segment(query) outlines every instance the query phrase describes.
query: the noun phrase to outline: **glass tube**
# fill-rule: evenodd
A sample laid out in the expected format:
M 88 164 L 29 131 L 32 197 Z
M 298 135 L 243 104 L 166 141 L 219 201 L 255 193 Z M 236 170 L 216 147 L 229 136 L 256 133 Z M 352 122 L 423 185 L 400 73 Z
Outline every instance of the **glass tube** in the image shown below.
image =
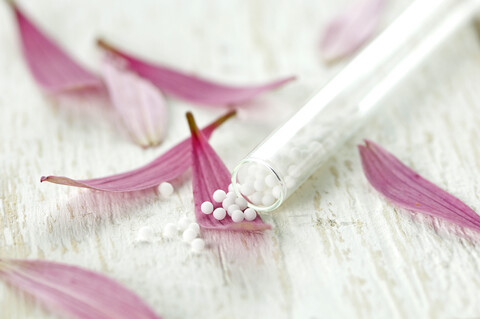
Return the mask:
M 248 202 L 249 206 L 259 211 L 274 211 L 314 172 L 362 125 L 384 96 L 431 52 L 458 29 L 471 20 L 479 8 L 480 0 L 418 0 L 413 3 L 382 33 L 367 47 L 361 52 L 317 94 L 312 98 L 290 119 L 270 135 L 236 166 L 232 175 L 232 185 L 237 195 L 245 198 Z

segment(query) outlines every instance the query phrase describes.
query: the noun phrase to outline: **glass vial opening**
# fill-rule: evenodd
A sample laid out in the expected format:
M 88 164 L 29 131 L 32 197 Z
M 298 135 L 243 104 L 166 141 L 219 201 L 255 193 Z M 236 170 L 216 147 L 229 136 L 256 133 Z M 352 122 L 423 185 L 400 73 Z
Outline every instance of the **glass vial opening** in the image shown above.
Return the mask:
M 234 169 L 231 182 L 236 195 L 247 200 L 248 206 L 258 211 L 266 212 L 273 211 L 281 205 L 286 197 L 286 186 L 282 178 L 277 171 L 267 162 L 260 159 L 250 158 L 246 158 L 239 163 Z

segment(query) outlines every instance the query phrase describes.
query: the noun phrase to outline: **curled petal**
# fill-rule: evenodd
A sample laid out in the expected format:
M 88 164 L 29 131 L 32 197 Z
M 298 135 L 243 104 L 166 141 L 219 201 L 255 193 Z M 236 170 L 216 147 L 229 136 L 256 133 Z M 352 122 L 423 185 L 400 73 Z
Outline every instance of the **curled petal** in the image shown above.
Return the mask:
M 245 103 L 260 94 L 278 87 L 294 79 L 294 77 L 290 77 L 271 82 L 263 85 L 243 87 L 234 87 L 215 83 L 162 66 L 149 63 L 141 60 L 116 48 L 102 40 L 98 40 L 99 46 L 121 57 L 127 61 L 130 69 L 150 81 L 161 90 L 166 93 L 196 104 L 200 104 L 218 106 L 222 106 Z
M 323 57 L 326 61 L 330 61 L 342 58 L 350 55 L 354 53 L 367 41 L 374 35 L 380 20 L 381 15 L 386 4 L 386 0 L 358 0 L 355 4 L 337 16 L 329 22 L 323 34 L 321 42 L 321 50 Z
M 89 88 L 101 88 L 103 84 L 97 77 L 85 69 L 77 63 L 63 51 L 50 39 L 45 35 L 27 18 L 13 1 L 9 1 L 14 11 L 20 34 L 23 53 L 32 74 L 38 85 L 42 87 L 45 92 L 53 94 L 68 91 Z
M 195 213 L 197 221 L 202 228 L 209 229 L 224 230 L 247 231 L 260 231 L 271 228 L 271 226 L 263 222 L 258 215 L 254 221 L 245 221 L 237 223 L 233 222 L 231 218 L 225 218 L 221 220 L 214 219 L 213 214 L 208 215 L 201 212 L 201 206 L 203 202 L 208 201 L 215 203 L 212 196 L 213 192 L 219 189 L 227 191 L 231 174 L 220 158 L 209 144 L 203 132 L 198 129 L 191 113 L 187 113 L 187 117 L 191 132 L 192 156 L 192 181 L 195 209 Z
M 101 191 L 116 192 L 126 192 L 143 190 L 157 186 L 163 182 L 172 180 L 183 174 L 192 165 L 192 154 L 191 156 L 192 144 L 189 137 L 187 138 L 150 163 L 146 165 L 131 171 L 106 177 L 86 180 L 76 180 L 60 176 L 42 176 L 41 182 L 47 181 L 53 183 L 77 187 L 88 188 Z M 235 112 L 229 112 L 216 120 L 202 130 L 202 133 L 209 139 L 214 130 L 235 114 Z
M 359 149 L 362 161 L 363 170 L 367 178 L 374 188 L 394 203 L 404 208 L 447 220 L 460 226 L 469 228 L 480 231 L 480 216 L 463 202 L 422 177 L 401 162 L 390 153 L 371 141 L 365 140 L 365 146 L 359 144 Z
M 119 113 L 132 139 L 138 144 L 145 147 L 158 145 L 163 139 L 166 133 L 167 117 L 167 110 L 165 100 L 161 92 L 149 82 L 121 66 L 123 61 L 109 54 L 103 61 L 102 70 L 102 75 L 113 104 Z
M 61 314 L 83 319 L 128 319 L 132 318 L 153 319 L 160 318 L 135 294 L 114 281 L 98 273 L 73 266 L 38 260 L 14 260 L 0 259 L 0 279 L 32 297 L 40 302 L 51 311 Z

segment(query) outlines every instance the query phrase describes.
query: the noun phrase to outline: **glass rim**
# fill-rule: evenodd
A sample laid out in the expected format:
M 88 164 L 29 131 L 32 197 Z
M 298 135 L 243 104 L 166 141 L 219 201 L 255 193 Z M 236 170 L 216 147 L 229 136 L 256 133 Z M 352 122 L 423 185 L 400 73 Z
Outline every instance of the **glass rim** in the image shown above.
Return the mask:
M 286 197 L 286 185 L 283 179 L 280 175 L 278 171 L 274 168 L 272 164 L 262 159 L 252 157 L 248 157 L 240 161 L 234 169 L 231 178 L 231 183 L 234 191 L 237 196 L 246 199 L 248 207 L 252 208 L 260 212 L 269 212 L 273 211 L 279 207 L 283 202 Z M 253 204 L 245 195 L 243 195 L 238 187 L 237 176 L 240 170 L 244 166 L 250 163 L 254 163 L 259 164 L 263 166 L 269 170 L 275 177 L 277 181 L 281 186 L 281 190 L 280 195 L 273 204 L 269 206 L 257 205 Z

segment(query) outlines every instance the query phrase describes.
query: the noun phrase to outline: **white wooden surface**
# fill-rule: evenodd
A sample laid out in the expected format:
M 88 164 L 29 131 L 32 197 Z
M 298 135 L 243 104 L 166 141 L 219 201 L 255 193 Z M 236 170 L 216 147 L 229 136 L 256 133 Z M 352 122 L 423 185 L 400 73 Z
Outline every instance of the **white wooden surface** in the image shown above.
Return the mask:
M 468 318 L 480 317 L 480 250 L 478 242 L 454 235 L 445 225 L 394 207 L 372 189 L 363 175 L 355 145 L 363 138 L 372 138 L 427 177 L 480 211 L 480 45 L 473 29 L 463 30 L 383 103 L 386 108 L 338 152 L 336 156 L 312 176 L 282 208 L 264 219 L 274 226 L 258 247 L 246 247 L 240 237 L 195 257 L 182 242 L 162 240 L 161 228 L 183 216 L 193 216 L 191 187 L 188 175 L 171 199 L 162 199 L 154 192 L 111 195 L 38 182 L 41 175 L 55 174 L 81 178 L 105 176 L 143 165 L 189 133 L 182 114 L 192 109 L 202 124 L 221 114 L 217 109 L 202 109 L 171 98 L 169 136 L 161 147 L 145 151 L 132 144 L 120 130 L 110 107 L 97 101 L 51 101 L 38 91 L 21 57 L 13 18 L 7 6 L 0 4 L 0 257 L 41 258 L 73 264 L 106 273 L 136 292 L 165 318 Z M 142 56 L 227 83 L 259 82 L 295 73 L 300 80 L 259 100 L 269 106 L 261 112 L 245 112 L 217 131 L 211 141 L 230 169 L 282 119 L 299 107 L 307 97 L 341 69 L 342 63 L 331 66 L 322 65 L 317 49 L 319 34 L 325 22 L 350 0 L 254 1 L 159 1 L 95 0 L 81 1 L 20 1 L 25 10 L 78 59 L 95 70 L 99 55 L 93 44 L 98 34 Z M 57 318 L 4 286 L 0 285 L 0 318 Z M 156 241 L 150 244 L 134 243 L 139 228 L 150 224 L 156 231 Z M 392 0 L 383 22 L 384 26 L 410 1 Z M 243 251 L 234 255 L 232 246 Z

